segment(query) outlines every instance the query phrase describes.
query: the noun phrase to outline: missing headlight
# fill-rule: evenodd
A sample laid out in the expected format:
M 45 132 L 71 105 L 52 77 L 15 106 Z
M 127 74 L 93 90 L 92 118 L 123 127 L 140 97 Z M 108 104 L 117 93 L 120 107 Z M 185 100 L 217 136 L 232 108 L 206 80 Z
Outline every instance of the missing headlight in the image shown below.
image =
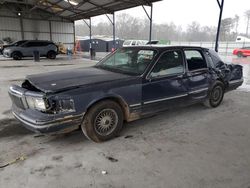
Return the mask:
M 63 99 L 59 99 L 57 102 L 57 111 L 62 112 L 74 112 L 75 110 L 74 100 L 70 98 L 67 99 L 67 98 Z

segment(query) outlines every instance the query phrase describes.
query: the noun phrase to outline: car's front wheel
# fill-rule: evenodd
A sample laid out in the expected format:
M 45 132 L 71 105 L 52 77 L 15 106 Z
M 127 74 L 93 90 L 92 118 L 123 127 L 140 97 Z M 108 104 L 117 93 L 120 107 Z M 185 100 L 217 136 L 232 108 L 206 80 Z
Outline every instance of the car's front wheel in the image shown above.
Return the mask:
M 123 125 L 124 115 L 123 117 L 123 112 L 119 104 L 111 100 L 106 100 L 98 103 L 89 109 L 84 118 L 84 120 L 81 126 L 81 128 L 86 137 L 95 142 L 102 142 L 111 139 L 117 135 L 120 131 Z
M 224 84 L 220 81 L 216 81 L 213 86 L 211 90 L 209 91 L 208 96 L 205 102 L 204 103 L 205 106 L 212 108 L 214 108 L 220 105 L 223 99 L 224 95 Z

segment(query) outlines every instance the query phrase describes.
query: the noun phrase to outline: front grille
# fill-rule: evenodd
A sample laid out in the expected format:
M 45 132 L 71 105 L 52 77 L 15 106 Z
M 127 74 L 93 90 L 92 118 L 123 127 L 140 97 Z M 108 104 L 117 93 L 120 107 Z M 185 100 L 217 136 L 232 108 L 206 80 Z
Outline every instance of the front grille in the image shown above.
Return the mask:
M 23 102 L 23 98 L 12 94 L 10 94 L 11 99 L 14 105 L 15 104 L 18 108 L 25 109 L 25 106 Z

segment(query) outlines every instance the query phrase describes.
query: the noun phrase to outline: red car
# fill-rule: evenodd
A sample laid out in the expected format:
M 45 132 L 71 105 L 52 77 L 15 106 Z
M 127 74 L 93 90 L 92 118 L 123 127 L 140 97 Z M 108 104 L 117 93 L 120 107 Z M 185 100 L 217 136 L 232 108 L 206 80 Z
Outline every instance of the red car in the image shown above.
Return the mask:
M 234 49 L 233 54 L 238 56 L 239 57 L 243 57 L 250 56 L 250 47 L 242 47 L 244 48 Z

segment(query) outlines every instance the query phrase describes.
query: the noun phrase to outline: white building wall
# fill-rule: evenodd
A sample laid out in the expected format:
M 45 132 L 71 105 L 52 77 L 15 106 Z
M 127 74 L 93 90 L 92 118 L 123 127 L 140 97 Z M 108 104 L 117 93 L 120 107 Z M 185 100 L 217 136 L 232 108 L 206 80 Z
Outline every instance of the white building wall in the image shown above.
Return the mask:
M 0 17 L 0 39 L 7 37 L 9 37 L 13 39 L 14 40 L 20 40 L 21 38 L 21 32 L 20 19 L 16 18 Z
M 74 25 L 73 23 L 59 22 L 51 21 L 51 24 L 52 38 L 54 42 L 60 42 L 64 43 L 67 47 L 72 48 L 74 44 Z
M 61 42 L 65 44 L 65 46 L 70 47 L 68 48 L 73 48 L 74 42 L 74 24 L 71 22 L 54 21 L 42 20 L 27 19 L 23 19 L 22 21 L 23 25 L 23 33 L 24 39 L 29 40 L 51 40 L 57 43 L 57 42 Z M 18 40 L 22 40 L 21 23 L 20 18 L 8 17 L 4 16 L 4 17 L 0 15 L 0 39 L 7 37 L 9 37 L 14 41 Z M 50 26 L 50 21 L 51 23 L 51 29 Z

